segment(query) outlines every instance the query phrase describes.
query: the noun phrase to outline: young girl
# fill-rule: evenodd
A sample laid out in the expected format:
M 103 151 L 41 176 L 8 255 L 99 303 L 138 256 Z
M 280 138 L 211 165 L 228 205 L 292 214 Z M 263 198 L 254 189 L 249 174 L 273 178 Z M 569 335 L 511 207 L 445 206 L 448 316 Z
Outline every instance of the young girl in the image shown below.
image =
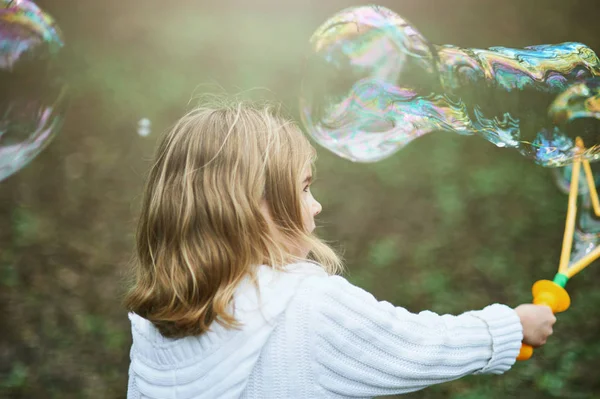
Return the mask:
M 199 108 L 185 115 L 161 141 L 147 182 L 137 236 L 137 258 L 134 283 L 125 300 L 132 326 L 133 341 L 127 398 L 359 398 L 405 393 L 474 373 L 503 373 L 513 365 L 522 341 L 538 347 L 550 336 L 555 319 L 548 306 L 522 305 L 514 309 L 498 304 L 456 316 L 440 315 L 427 311 L 415 314 L 381 301 L 337 275 L 343 266 L 333 250 L 313 235 L 315 217 L 322 209 L 310 190 L 315 151 L 296 125 L 277 115 L 268 107 L 253 107 L 241 103 L 217 108 Z

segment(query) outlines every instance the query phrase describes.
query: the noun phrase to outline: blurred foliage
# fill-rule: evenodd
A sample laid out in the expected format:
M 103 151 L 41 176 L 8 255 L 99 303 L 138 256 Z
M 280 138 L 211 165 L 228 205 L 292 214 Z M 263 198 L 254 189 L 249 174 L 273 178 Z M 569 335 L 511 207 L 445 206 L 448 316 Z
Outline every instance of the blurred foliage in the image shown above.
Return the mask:
M 124 274 L 132 253 L 134 227 L 144 175 L 157 138 L 201 93 L 222 90 L 282 101 L 295 118 L 304 47 L 312 31 L 336 10 L 365 2 L 289 3 L 258 0 L 250 5 L 240 1 L 168 3 L 149 1 L 70 2 L 54 0 L 38 2 L 56 18 L 65 32 L 69 52 L 64 67 L 75 95 L 62 133 L 30 166 L 0 184 L 0 310 L 4 317 L 0 334 L 0 396 L 14 398 L 116 398 L 125 396 L 130 338 L 128 318 L 120 305 Z M 385 300 L 413 311 L 428 309 L 440 313 L 457 313 L 499 302 L 513 306 L 530 300 L 530 286 L 536 279 L 551 278 L 557 270 L 567 199 L 554 185 L 550 173 L 509 150 L 499 149 L 479 138 L 436 133 L 417 140 L 395 156 L 375 164 L 352 164 L 321 149 L 314 192 L 325 208 L 319 220 L 321 235 L 343 248 L 350 280 Z M 600 342 L 597 338 L 600 291 L 595 289 L 599 274 L 596 264 L 569 283 L 573 306 L 559 317 L 552 340 L 529 361 L 517 364 L 503 376 L 472 376 L 404 396 L 423 399 L 544 398 L 591 398 L 600 396 Z M 600 44 L 592 1 L 416 1 L 394 2 L 380 1 L 412 21 L 432 42 L 484 47 L 493 45 L 518 46 L 580 40 L 598 51 Z M 153 121 L 152 135 L 144 139 L 136 134 L 137 121 L 145 116 Z

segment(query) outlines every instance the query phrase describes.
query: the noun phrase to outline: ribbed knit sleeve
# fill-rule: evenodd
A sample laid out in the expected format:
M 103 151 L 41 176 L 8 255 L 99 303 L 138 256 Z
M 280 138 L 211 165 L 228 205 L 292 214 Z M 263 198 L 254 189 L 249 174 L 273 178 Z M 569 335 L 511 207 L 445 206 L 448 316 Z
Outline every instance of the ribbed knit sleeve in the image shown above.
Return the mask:
M 312 309 L 312 336 L 315 360 L 314 372 L 317 383 L 330 394 L 346 397 L 368 397 L 404 393 L 418 390 L 434 384 L 452 380 L 474 373 L 487 373 L 500 374 L 509 369 L 514 363 L 522 342 L 522 327 L 516 312 L 505 305 L 495 304 L 478 311 L 470 311 L 458 316 L 446 315 L 441 316 L 428 311 L 415 314 L 386 302 L 379 302 L 369 293 L 351 284 L 342 277 L 335 276 L 325 278 L 311 288 L 310 299 Z

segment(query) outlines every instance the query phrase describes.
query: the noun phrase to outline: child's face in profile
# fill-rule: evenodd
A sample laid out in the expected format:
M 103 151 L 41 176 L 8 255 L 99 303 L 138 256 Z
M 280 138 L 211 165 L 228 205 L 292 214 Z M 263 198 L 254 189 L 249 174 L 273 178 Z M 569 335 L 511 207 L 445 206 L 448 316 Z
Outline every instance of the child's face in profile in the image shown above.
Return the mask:
M 303 220 L 305 228 L 311 233 L 315 228 L 314 217 L 320 213 L 322 209 L 321 205 L 314 197 L 310 189 L 310 187 L 312 180 L 312 172 L 310 168 L 306 168 L 301 175 L 303 180 L 301 185 L 302 191 L 301 196 L 303 208 Z
M 307 167 L 301 175 L 301 181 L 299 186 L 302 209 L 302 215 L 304 228 L 310 233 L 315 229 L 315 224 L 314 217 L 320 213 L 322 209 L 321 205 L 313 196 L 310 189 L 310 185 L 312 181 L 312 172 L 310 167 Z M 272 219 L 266 202 L 263 202 L 262 207 L 262 211 L 270 226 L 271 231 L 277 240 L 281 240 L 291 251 L 293 255 L 302 258 L 306 258 L 310 252 L 310 248 L 306 248 L 296 243 L 287 242 L 277 230 Z

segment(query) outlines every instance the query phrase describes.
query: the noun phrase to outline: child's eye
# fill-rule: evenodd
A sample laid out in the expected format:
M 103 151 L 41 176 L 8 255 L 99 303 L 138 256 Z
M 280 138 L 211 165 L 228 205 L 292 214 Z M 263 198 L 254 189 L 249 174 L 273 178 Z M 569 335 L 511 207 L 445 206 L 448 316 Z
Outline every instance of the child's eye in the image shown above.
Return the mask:
M 303 191 L 305 192 L 309 192 L 310 186 L 308 185 L 304 187 Z

